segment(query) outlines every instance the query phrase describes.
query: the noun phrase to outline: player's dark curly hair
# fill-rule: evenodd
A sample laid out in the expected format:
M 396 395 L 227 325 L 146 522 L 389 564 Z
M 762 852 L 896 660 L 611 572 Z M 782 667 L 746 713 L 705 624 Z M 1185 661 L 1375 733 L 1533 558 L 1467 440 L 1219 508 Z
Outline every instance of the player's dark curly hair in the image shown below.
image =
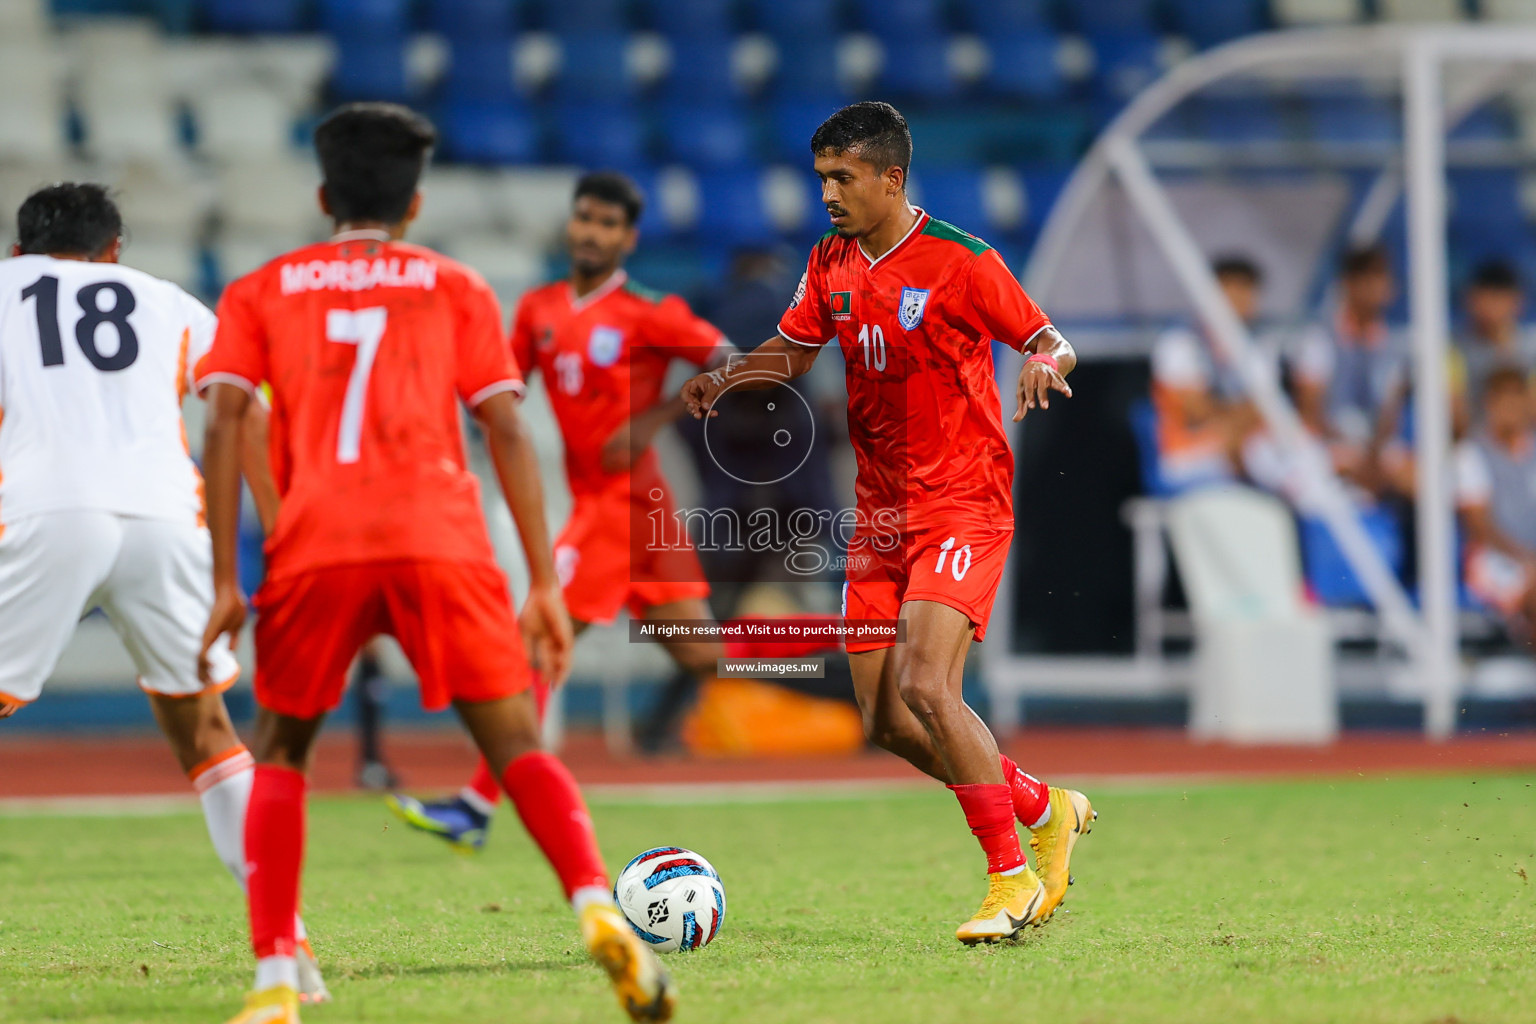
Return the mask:
M 621 206 L 625 211 L 628 224 L 633 225 L 637 223 L 643 212 L 645 201 L 641 189 L 631 178 L 617 171 L 604 170 L 587 173 L 580 178 L 574 191 L 573 202 L 587 195 L 602 202 Z
M 314 139 L 323 177 L 323 187 L 332 217 L 338 222 L 367 221 L 394 224 L 405 218 L 431 151 L 437 140 L 436 128 L 425 117 L 403 106 L 386 103 L 354 103 L 340 107 L 325 118 L 316 129 Z
M 122 235 L 124 222 L 107 186 L 93 183 L 57 183 L 35 191 L 22 204 L 17 213 L 18 242 L 23 254 L 54 254 L 76 256 L 97 256 Z
M 901 167 L 905 175 L 909 169 L 913 148 L 910 130 L 904 116 L 890 104 L 878 101 L 864 101 L 844 107 L 825 120 L 812 136 L 810 147 L 813 155 L 851 153 L 882 171 L 893 166 Z

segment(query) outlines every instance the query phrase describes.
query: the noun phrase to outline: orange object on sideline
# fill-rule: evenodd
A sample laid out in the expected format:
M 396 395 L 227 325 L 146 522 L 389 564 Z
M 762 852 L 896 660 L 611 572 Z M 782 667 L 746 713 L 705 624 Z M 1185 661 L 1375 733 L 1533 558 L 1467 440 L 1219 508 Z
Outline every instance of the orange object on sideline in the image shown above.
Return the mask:
M 853 754 L 862 750 L 865 742 L 859 711 L 846 703 L 801 695 L 764 682 L 750 679 L 714 679 L 704 684 L 698 704 L 683 723 L 683 739 L 690 752 L 703 756 L 726 757 L 744 756 Z

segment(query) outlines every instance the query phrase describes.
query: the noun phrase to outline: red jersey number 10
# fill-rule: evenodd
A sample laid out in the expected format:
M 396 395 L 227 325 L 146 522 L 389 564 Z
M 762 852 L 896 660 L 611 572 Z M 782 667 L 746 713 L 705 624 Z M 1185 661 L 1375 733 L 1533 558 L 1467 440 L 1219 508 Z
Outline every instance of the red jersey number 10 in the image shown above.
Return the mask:
M 862 348 L 864 367 L 880 373 L 885 370 L 887 363 L 885 343 L 883 329 L 878 325 L 860 324 L 859 341 Z
M 387 326 L 387 309 L 382 306 L 354 310 L 334 309 L 327 312 L 326 335 L 328 341 L 357 346 L 357 356 L 346 388 L 338 434 L 337 461 L 342 464 L 356 463 L 359 459 L 361 435 L 369 381 L 379 346 Z

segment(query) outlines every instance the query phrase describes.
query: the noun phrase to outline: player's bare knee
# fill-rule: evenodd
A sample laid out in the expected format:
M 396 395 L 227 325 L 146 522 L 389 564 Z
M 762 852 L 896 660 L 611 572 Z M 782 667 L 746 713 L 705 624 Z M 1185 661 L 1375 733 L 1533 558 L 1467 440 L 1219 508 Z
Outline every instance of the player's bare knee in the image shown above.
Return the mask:
M 935 667 L 926 670 L 922 664 L 914 664 L 898 674 L 897 681 L 898 692 L 906 706 L 920 721 L 929 722 L 939 715 L 949 696 L 946 674 Z

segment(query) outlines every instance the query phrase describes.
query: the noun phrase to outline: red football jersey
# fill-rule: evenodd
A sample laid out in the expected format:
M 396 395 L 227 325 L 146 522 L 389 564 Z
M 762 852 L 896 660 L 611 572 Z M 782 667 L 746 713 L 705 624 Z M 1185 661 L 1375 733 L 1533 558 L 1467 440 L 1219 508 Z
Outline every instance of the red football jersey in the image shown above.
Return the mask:
M 978 238 L 920 212 L 910 233 L 878 260 L 871 260 L 856 241 L 830 232 L 814 247 L 797 293 L 780 323 L 780 333 L 791 342 L 816 347 L 838 338 L 844 356 L 849 397 L 848 424 L 857 464 L 856 497 L 866 521 L 885 512 L 912 529 L 947 520 L 1012 525 L 1013 458 L 1003 426 L 990 344 L 995 338 L 1019 350 L 1050 323 L 992 248 Z
M 725 339 L 718 329 L 693 313 L 680 297 L 654 292 L 630 281 L 620 269 L 597 289 L 578 299 L 565 280 L 527 292 L 519 302 L 512 328 L 512 349 L 516 362 L 526 372 L 543 371 L 551 403 L 562 434 L 570 490 L 578 495 L 607 489 L 624 480 L 626 475 L 605 473 L 601 465 L 601 447 L 632 414 L 658 403 L 671 359 L 680 358 L 703 367 Z M 635 482 L 660 473 L 655 451 L 648 450 L 632 469 Z
M 493 292 L 474 271 L 425 248 L 386 240 L 379 232 L 354 232 L 286 254 L 228 286 L 218 307 L 219 324 L 212 350 L 199 367 L 198 386 L 224 380 L 252 390 L 265 381 L 271 388 L 270 454 L 283 505 L 268 545 L 268 578 L 341 563 L 407 559 L 494 562 L 474 476 L 467 470 L 459 403 L 472 407 L 499 392 L 522 387 L 501 330 L 501 313 Z

